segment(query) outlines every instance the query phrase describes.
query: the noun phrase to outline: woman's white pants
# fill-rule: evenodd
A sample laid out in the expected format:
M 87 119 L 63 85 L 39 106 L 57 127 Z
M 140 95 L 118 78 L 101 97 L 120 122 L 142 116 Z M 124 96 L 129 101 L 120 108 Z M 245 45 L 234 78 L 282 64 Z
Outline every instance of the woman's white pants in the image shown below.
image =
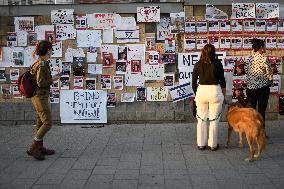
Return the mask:
M 220 85 L 199 85 L 197 91 L 195 99 L 197 108 L 197 116 L 196 116 L 198 121 L 197 126 L 197 145 L 200 146 L 207 146 L 207 144 L 211 147 L 216 147 L 218 143 L 218 125 L 220 118 L 221 117 L 218 117 L 222 110 L 222 106 L 224 98 Z M 207 128 L 209 124 L 209 136 L 207 139 Z

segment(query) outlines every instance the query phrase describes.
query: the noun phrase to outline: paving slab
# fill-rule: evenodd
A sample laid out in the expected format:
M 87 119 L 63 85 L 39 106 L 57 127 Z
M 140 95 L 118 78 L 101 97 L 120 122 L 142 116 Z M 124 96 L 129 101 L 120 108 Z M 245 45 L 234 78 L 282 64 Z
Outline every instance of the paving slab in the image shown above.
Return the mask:
M 0 189 L 28 188 L 35 189 L 70 189 L 74 188 L 83 189 L 128 189 L 196 189 L 204 188 L 217 189 L 225 189 L 229 188 L 246 189 L 256 188 L 261 189 L 282 189 L 284 184 L 284 126 L 284 121 L 267 121 L 266 126 L 269 139 L 265 149 L 259 160 L 251 162 L 243 161 L 248 155 L 248 146 L 245 139 L 243 150 L 238 149 L 238 135 L 234 133 L 232 137 L 232 144 L 229 148 L 225 148 L 227 132 L 227 123 L 221 122 L 219 128 L 219 139 L 220 149 L 214 152 L 209 150 L 199 151 L 196 147 L 196 123 L 140 124 L 120 124 L 107 125 L 101 128 L 83 128 L 79 125 L 68 125 L 54 126 L 45 137 L 45 145 L 56 150 L 56 154 L 52 156 L 46 156 L 46 160 L 39 162 L 26 154 L 26 149 L 33 137 L 33 127 L 28 125 L 12 126 L 0 126 Z

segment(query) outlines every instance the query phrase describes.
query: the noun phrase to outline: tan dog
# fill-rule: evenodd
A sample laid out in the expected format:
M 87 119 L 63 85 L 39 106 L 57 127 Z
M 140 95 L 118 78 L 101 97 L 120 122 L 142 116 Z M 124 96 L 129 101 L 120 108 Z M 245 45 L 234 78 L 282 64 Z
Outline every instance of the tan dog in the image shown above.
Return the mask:
M 263 150 L 264 150 L 266 142 L 265 131 L 264 126 L 264 122 L 262 117 L 255 109 L 251 108 L 247 108 L 239 107 L 238 104 L 234 104 L 229 107 L 227 114 L 227 120 L 229 124 L 228 132 L 227 145 L 228 146 L 229 146 L 231 139 L 232 130 L 233 130 L 239 133 L 239 145 L 242 150 L 243 145 L 243 141 L 242 138 L 243 132 L 245 132 L 250 151 L 249 153 L 249 157 L 244 160 L 252 161 L 254 157 L 255 158 L 257 159 L 260 155 Z M 258 152 L 255 156 L 254 142 L 255 140 L 258 146 Z

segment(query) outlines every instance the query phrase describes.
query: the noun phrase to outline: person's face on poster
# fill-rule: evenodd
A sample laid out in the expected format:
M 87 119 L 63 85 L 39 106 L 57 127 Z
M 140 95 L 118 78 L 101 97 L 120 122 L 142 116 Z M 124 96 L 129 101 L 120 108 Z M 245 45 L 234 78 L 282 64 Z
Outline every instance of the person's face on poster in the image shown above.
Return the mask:
M 235 72 L 236 75 L 240 76 L 245 74 L 244 64 L 240 64 L 238 65 L 237 65 L 235 69 L 236 69 Z
M 234 92 L 235 92 L 234 96 L 237 98 L 244 97 L 244 94 L 242 89 L 240 88 L 236 89 L 235 90 Z
M 179 30 L 182 29 L 182 22 L 181 18 L 176 18 L 175 21 L 176 28 Z
M 277 65 L 275 64 L 271 64 L 271 67 L 273 75 L 278 74 L 278 72 Z

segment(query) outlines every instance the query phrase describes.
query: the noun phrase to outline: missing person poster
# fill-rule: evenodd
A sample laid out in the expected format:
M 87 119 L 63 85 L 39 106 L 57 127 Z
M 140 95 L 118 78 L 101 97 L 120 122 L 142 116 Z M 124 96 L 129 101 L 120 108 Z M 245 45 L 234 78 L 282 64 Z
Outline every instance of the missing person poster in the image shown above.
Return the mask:
M 97 90 L 60 90 L 60 111 L 61 123 L 107 123 L 107 91 Z

